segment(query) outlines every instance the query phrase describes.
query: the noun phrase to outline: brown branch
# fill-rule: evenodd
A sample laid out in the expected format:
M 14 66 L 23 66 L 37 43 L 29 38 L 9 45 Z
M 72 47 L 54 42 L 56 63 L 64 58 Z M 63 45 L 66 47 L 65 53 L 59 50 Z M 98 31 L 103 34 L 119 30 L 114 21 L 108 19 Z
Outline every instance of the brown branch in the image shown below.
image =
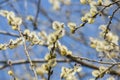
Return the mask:
M 78 60 L 80 59 L 75 57 L 75 56 L 68 55 L 70 56 L 65 56 L 69 59 L 72 60 L 77 63 L 81 64 L 81 65 L 92 69 L 96 69 L 99 70 L 99 67 L 96 66 L 90 63 L 80 60 Z M 110 75 L 111 74 L 120 76 L 120 72 L 118 72 L 114 70 L 111 69 L 110 71 Z
M 0 30 L 0 34 L 3 35 L 11 36 L 15 37 L 19 37 L 19 35 L 12 33 L 11 33 L 4 31 Z
M 11 62 L 13 66 L 16 65 L 26 64 L 30 62 L 27 60 L 17 60 L 15 61 L 11 61 Z M 42 59 L 41 59 L 35 59 L 31 61 L 34 63 L 45 63 L 49 61 Z M 74 62 L 72 60 L 66 59 L 57 59 L 56 61 L 60 63 L 67 62 L 65 63 L 70 62 Z M 0 69 L 1 70 L 9 66 L 10 65 L 6 62 L 8 61 L 0 61 L 0 64 L 4 64 L 4 66 L 1 66 Z
M 115 65 L 112 65 L 109 67 L 104 71 L 98 75 L 95 79 L 96 80 L 97 80 L 97 79 L 102 77 L 103 74 L 103 77 L 106 72 L 111 70 Z
M 77 57 L 77 58 L 74 56 L 65 56 L 69 59 L 57 59 L 57 62 L 61 63 L 66 62 L 75 62 L 81 64 L 83 66 L 93 69 L 98 69 L 100 68 L 90 63 L 80 60 L 81 59 Z M 30 62 L 27 60 L 17 60 L 15 61 L 11 61 L 13 66 L 16 65 L 26 64 Z M 43 63 L 48 62 L 46 60 L 42 59 L 36 59 L 31 61 L 34 63 Z M 6 61 L 0 61 L 1 64 L 5 64 L 5 65 L 0 67 L 0 71 L 1 70 L 9 66 Z M 119 75 L 120 77 L 120 73 L 114 70 L 110 70 L 110 74 Z M 115 65 L 120 64 L 120 63 L 116 63 L 114 64 L 111 65 Z
M 116 3 L 117 6 L 120 7 L 120 3 Z M 111 0 L 114 2 L 116 2 L 116 0 Z
M 114 10 L 111 16 L 109 21 L 105 32 L 104 39 L 105 39 L 107 34 L 110 29 L 111 28 L 109 28 L 112 22 L 112 20 L 115 14 L 120 8 L 119 6 L 118 8 Z
M 30 66 L 34 74 L 35 78 L 35 80 L 38 80 L 37 74 L 33 63 L 30 56 L 28 51 L 27 48 L 26 43 L 26 39 L 23 43 L 25 54 L 29 62 L 30 62 Z M 21 31 L 19 29 L 18 31 L 21 37 L 24 37 Z

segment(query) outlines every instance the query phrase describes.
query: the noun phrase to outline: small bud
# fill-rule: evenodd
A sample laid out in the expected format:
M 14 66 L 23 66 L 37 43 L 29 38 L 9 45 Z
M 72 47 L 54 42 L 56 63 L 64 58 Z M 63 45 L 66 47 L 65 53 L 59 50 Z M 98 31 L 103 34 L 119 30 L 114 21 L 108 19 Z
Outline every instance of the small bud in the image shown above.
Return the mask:
M 82 22 L 86 22 L 87 20 L 87 18 L 86 17 L 82 17 L 81 20 Z
M 60 30 L 64 28 L 64 24 L 57 21 L 54 21 L 52 24 L 53 29 L 56 30 Z
M 108 16 L 108 18 L 112 18 L 112 16 Z
M 89 25 L 90 24 L 94 23 L 94 18 L 89 18 L 88 21 Z
M 86 4 L 88 2 L 85 0 L 80 0 L 81 5 L 82 4 Z
M 34 17 L 30 15 L 29 16 L 28 15 L 26 19 L 30 21 L 33 21 L 34 19 Z
M 98 70 L 94 70 L 93 72 L 92 70 L 92 74 L 94 77 L 98 77 L 100 74 L 100 72 Z
M 8 73 L 11 77 L 13 75 L 13 71 L 11 70 L 9 70 Z
M 75 33 L 76 27 L 77 27 L 75 23 L 71 22 L 70 23 L 69 21 L 68 26 L 70 29 L 71 33 Z
M 98 0 L 97 4 L 100 6 L 102 5 L 103 1 L 104 0 Z
M 15 25 L 16 26 L 12 26 L 13 31 L 14 30 L 18 30 L 19 28 L 19 27 Z
M 100 66 L 99 69 L 100 72 L 102 72 L 106 70 L 107 69 L 103 66 Z

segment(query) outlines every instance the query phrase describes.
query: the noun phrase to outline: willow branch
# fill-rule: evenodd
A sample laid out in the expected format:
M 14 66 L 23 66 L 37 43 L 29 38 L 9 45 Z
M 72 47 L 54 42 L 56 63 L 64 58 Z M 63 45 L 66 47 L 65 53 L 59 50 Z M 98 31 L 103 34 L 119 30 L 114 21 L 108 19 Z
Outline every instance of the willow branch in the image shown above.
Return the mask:
M 17 60 L 15 61 L 11 61 L 11 62 L 13 66 L 18 65 L 31 63 L 27 60 Z M 59 63 L 63 63 L 74 62 L 72 60 L 66 59 L 57 59 L 56 61 Z M 49 62 L 43 59 L 35 59 L 30 61 L 34 62 L 32 63 L 44 63 Z M 1 70 L 7 67 L 9 67 L 9 63 L 8 65 L 7 61 L 0 61 L 0 64 L 4 64 L 4 66 L 1 66 L 0 69 Z
M 18 37 L 20 36 L 14 33 L 10 33 L 5 31 L 0 30 L 0 34 L 9 36 Z
M 74 56 L 68 55 L 70 56 L 65 56 L 69 59 L 72 60 L 77 63 L 81 64 L 81 65 L 92 69 L 96 69 L 99 70 L 99 67 L 96 66 L 90 63 L 83 61 L 78 58 L 77 58 Z M 110 74 L 116 75 L 120 76 L 120 72 L 118 72 L 114 70 L 111 69 L 110 72 Z
M 99 14 L 105 10 L 107 8 L 119 2 L 120 2 L 119 0 L 116 1 L 106 6 L 103 7 L 105 8 L 102 8 L 99 12 L 98 10 L 98 14 L 97 12 L 96 15 L 92 17 L 94 18 Z M 85 24 L 89 23 L 86 21 L 84 22 L 78 27 L 77 27 L 75 31 L 84 26 L 85 26 Z
M 23 43 L 25 54 L 30 63 L 31 68 L 35 76 L 35 80 L 38 80 L 36 71 L 31 59 L 29 53 L 27 49 L 26 42 L 25 40 Z M 22 32 L 19 30 L 18 30 L 21 37 L 23 37 Z

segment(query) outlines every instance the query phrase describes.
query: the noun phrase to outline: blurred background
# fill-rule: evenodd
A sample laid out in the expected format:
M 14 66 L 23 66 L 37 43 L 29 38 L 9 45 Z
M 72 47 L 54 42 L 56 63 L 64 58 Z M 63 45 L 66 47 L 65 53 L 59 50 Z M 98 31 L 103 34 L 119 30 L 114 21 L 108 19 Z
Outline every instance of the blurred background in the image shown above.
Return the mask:
M 51 0 L 0 0 L 0 10 L 5 10 L 12 11 L 18 16 L 22 18 L 23 22 L 21 29 L 23 31 L 26 29 L 37 32 L 44 31 L 48 34 L 49 34 L 53 31 L 52 26 L 52 22 L 54 21 L 58 21 L 64 23 L 66 32 L 65 36 L 59 40 L 62 44 L 63 44 L 68 47 L 67 48 L 73 52 L 73 55 L 78 56 L 85 57 L 91 59 L 100 60 L 104 60 L 109 61 L 109 60 L 99 57 L 99 53 L 94 49 L 90 47 L 90 43 L 89 38 L 91 37 L 100 39 L 99 34 L 100 31 L 98 27 L 103 24 L 107 24 L 108 20 L 108 16 L 111 15 L 114 9 L 117 5 L 107 8 L 104 12 L 101 17 L 98 15 L 95 20 L 96 21 L 92 24 L 87 24 L 83 27 L 79 29 L 74 33 L 76 34 L 71 34 L 69 28 L 67 27 L 67 23 L 69 22 L 73 22 L 77 24 L 78 27 L 81 23 L 82 23 L 81 18 L 85 13 L 89 12 L 90 7 L 88 4 L 84 5 L 80 3 L 80 0 L 62 0 L 54 5 L 49 1 Z M 0 53 L 0 80 L 12 80 L 12 76 L 8 75 L 8 71 L 10 70 L 10 66 L 8 66 L 2 67 L 5 65 L 10 61 L 27 60 L 27 59 L 24 53 L 24 49 L 23 46 L 18 46 L 17 48 L 13 49 L 1 50 Z M 12 30 L 10 26 L 7 21 L 7 19 L 1 16 L 0 17 L 0 44 L 4 43 L 8 43 L 10 39 L 16 39 L 19 35 L 20 34 L 16 31 Z M 29 67 L 30 67 L 28 63 L 24 63 L 22 64 L 18 64 L 12 65 L 12 67 L 16 77 L 20 80 L 33 80 L 34 75 L 33 74 Z M 32 60 L 37 59 L 43 59 L 44 61 L 44 57 L 48 52 L 48 51 L 47 47 L 43 46 L 34 45 L 29 48 L 29 52 Z M 74 66 L 75 62 L 58 62 L 57 66 L 53 69 L 53 73 L 51 77 L 51 80 L 62 80 L 60 79 L 61 67 L 63 66 L 71 68 Z M 93 69 L 90 68 L 86 66 L 81 65 L 82 69 L 82 71 L 81 72 L 76 74 L 76 77 L 80 80 L 88 80 L 93 77 L 91 73 Z M 120 35 L 120 11 L 118 11 L 114 17 L 111 25 L 110 28 L 115 35 L 116 33 L 119 37 Z M 63 57 L 58 54 L 57 55 L 57 59 L 68 59 L 65 57 Z M 105 78 L 111 75 L 105 75 L 104 78 L 100 79 L 101 80 L 105 80 Z M 103 64 L 98 64 L 90 62 L 93 64 L 99 66 Z M 43 62 L 35 64 L 38 66 L 42 64 Z M 39 80 L 42 80 L 40 76 L 39 75 Z M 100 10 L 103 7 L 99 7 Z M 119 78 L 116 78 L 116 80 L 119 80 Z

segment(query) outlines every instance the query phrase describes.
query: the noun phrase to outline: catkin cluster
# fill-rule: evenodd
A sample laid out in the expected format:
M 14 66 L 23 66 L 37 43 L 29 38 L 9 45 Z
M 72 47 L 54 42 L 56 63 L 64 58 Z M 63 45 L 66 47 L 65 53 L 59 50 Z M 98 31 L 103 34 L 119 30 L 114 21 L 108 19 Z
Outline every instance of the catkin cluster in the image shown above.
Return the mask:
M 103 39 L 106 33 L 106 38 L 105 36 L 105 39 L 107 40 L 100 40 L 92 38 L 90 38 L 91 44 L 90 45 L 91 47 L 96 49 L 98 52 L 102 52 L 106 54 L 105 55 L 109 58 L 114 58 L 118 56 L 119 52 L 119 46 L 118 45 L 119 37 L 111 32 L 112 31 L 108 31 L 108 32 L 107 34 L 106 32 L 107 28 L 106 30 L 106 25 L 102 25 L 101 24 L 100 29 L 101 30 L 100 35 Z
M 0 10 L 0 15 L 1 15 L 7 18 L 9 24 L 12 28 L 14 30 L 19 30 L 20 26 L 22 23 L 22 19 L 19 17 L 15 16 L 15 15 L 12 11 Z
M 49 0 L 50 4 L 52 4 L 54 10 L 59 10 L 61 6 L 61 2 L 62 3 L 66 5 L 70 5 L 71 4 L 71 0 Z
M 61 78 L 67 80 L 77 80 L 75 76 L 76 71 L 77 72 L 79 72 L 83 69 L 79 66 L 74 66 L 74 68 L 70 68 L 62 67 L 61 72 Z

